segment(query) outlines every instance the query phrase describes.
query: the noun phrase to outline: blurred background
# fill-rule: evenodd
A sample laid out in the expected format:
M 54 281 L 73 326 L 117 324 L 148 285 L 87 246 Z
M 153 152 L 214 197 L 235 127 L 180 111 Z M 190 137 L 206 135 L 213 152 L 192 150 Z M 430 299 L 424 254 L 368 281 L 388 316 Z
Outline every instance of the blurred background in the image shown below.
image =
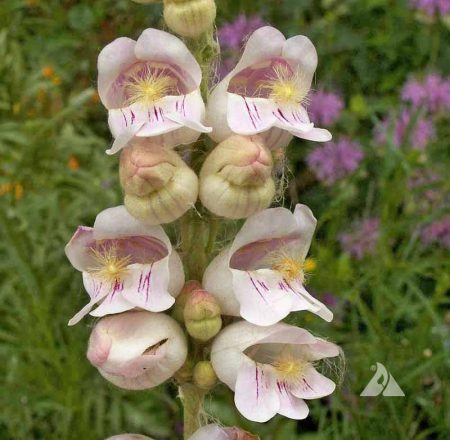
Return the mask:
M 242 420 L 232 405 L 232 395 L 222 386 L 207 402 L 208 411 L 226 425 L 238 424 L 268 440 L 313 439 L 449 439 L 448 407 L 449 340 L 447 334 L 450 318 L 447 293 L 450 285 L 449 111 L 450 105 L 450 1 L 439 0 L 218 0 L 218 35 L 223 52 L 218 77 L 234 66 L 247 34 L 268 22 L 288 36 L 303 33 L 312 39 L 319 53 L 319 66 L 309 107 L 310 119 L 333 132 L 334 140 L 324 145 L 295 140 L 289 148 L 288 172 L 279 167 L 287 182 L 284 204 L 288 207 L 299 201 L 310 205 L 320 222 L 311 253 L 315 263 L 308 279 L 309 288 L 336 313 L 331 325 L 305 312 L 289 319 L 344 346 L 347 367 L 339 389 L 329 398 L 311 402 L 311 417 L 299 422 L 280 417 L 261 425 Z M 138 432 L 159 439 L 179 439 L 181 411 L 175 386 L 167 384 L 149 392 L 124 392 L 105 382 L 85 358 L 85 351 L 93 319 L 87 319 L 70 330 L 66 321 L 87 301 L 80 275 L 68 264 L 63 249 L 78 224 L 91 225 L 98 211 L 121 203 L 117 158 L 104 155 L 111 141 L 105 113 L 96 93 L 96 57 L 103 46 L 120 35 L 135 38 L 147 27 L 163 27 L 161 4 L 143 6 L 126 0 L 9 0 L 0 2 L 0 402 L 0 439 L 100 439 L 123 432 Z M 372 378 L 376 362 L 384 364 L 405 393 L 405 397 L 360 397 L 361 391 Z

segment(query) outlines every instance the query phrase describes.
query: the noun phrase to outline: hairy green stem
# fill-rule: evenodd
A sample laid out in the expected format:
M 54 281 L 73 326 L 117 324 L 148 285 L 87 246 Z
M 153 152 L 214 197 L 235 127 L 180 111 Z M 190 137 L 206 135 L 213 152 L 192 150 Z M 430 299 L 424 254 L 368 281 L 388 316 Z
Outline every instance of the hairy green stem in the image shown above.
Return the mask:
M 200 214 L 192 210 L 185 215 L 180 224 L 180 233 L 182 242 L 183 258 L 186 273 L 189 279 L 201 280 L 215 245 L 218 228 L 217 220 L 213 219 L 210 214 L 199 207 Z M 188 46 L 202 68 L 202 82 L 200 87 L 203 98 L 207 100 L 210 82 L 215 66 L 215 60 L 219 54 L 219 47 L 214 35 L 214 28 L 202 35 L 198 39 L 186 41 Z M 184 410 L 184 440 L 189 439 L 202 425 L 203 403 L 205 392 L 191 383 L 187 383 L 179 386 L 179 391 Z M 191 154 L 191 166 L 198 174 L 208 151 L 208 143 L 204 137 L 194 148 Z
M 205 392 L 199 388 L 192 384 L 184 384 L 179 387 L 179 393 L 184 409 L 184 440 L 189 439 L 193 434 L 196 431 L 201 427 L 201 419 L 203 410 L 202 408 Z

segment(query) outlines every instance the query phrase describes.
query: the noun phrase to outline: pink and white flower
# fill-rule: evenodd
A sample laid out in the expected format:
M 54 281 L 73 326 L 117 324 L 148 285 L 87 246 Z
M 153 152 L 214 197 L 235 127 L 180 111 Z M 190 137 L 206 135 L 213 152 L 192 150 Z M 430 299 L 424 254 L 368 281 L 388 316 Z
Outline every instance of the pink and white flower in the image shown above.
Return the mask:
M 293 135 L 308 140 L 324 142 L 331 140 L 331 135 L 327 130 L 313 127 L 304 106 L 307 101 L 317 63 L 317 55 L 314 45 L 307 37 L 300 35 L 287 39 L 275 28 L 267 26 L 255 31 L 250 37 L 240 60 L 236 66 L 215 88 L 208 99 L 207 110 L 207 123 L 213 127 L 212 138 L 219 143 L 234 133 L 244 135 L 261 134 L 269 148 L 286 147 Z
M 237 427 L 222 427 L 216 424 L 208 424 L 198 429 L 188 440 L 259 440 L 258 436 L 249 433 Z M 149 437 L 137 434 L 122 434 L 111 437 L 105 440 L 154 440 Z
M 314 336 L 304 329 L 282 323 L 267 327 L 261 327 L 242 321 L 226 327 L 215 340 L 212 347 L 211 360 L 218 377 L 235 392 L 235 404 L 240 413 L 249 420 L 260 422 L 266 422 L 278 413 L 293 419 L 305 419 L 309 411 L 305 400 L 321 398 L 332 393 L 335 388 L 335 383 L 318 372 L 314 367 L 317 361 L 324 358 L 335 357 L 340 354 L 340 348 L 334 344 Z
M 197 140 L 201 132 L 209 132 L 211 129 L 202 124 L 205 108 L 199 88 L 202 76 L 200 66 L 182 41 L 169 33 L 150 28 L 142 32 L 137 41 L 124 37 L 116 39 L 102 50 L 98 58 L 98 90 L 101 101 L 109 111 L 109 126 L 115 140 L 108 154 L 114 154 L 125 146 L 134 136 L 147 137 L 161 136 L 164 144 L 170 148 L 180 144 L 188 144 Z
M 305 271 L 305 260 L 316 225 L 316 220 L 308 206 L 298 204 L 293 214 L 287 208 L 272 208 L 261 211 L 248 218 L 230 246 L 224 249 L 208 266 L 203 277 L 203 285 L 206 290 L 215 295 L 221 307 L 222 313 L 226 315 L 239 316 L 254 324 L 264 326 L 275 324 L 287 316 L 292 311 L 308 310 L 328 321 L 332 320 L 333 314 L 327 307 L 309 294 L 304 287 Z
M 93 227 L 80 226 L 65 248 L 66 255 L 73 266 L 82 273 L 84 286 L 90 297 L 90 302 L 69 321 L 69 325 L 74 325 L 89 313 L 93 316 L 99 317 L 110 314 L 118 313 L 135 308 L 139 308 L 154 312 L 166 310 L 172 306 L 184 283 L 184 273 L 182 263 L 177 253 L 173 250 L 169 239 L 161 226 L 150 226 L 142 223 L 130 215 L 123 206 L 106 209 L 98 214 Z M 95 310 L 91 311 L 95 304 L 99 304 Z
M 119 387 L 131 390 L 151 389 L 171 378 L 176 371 L 184 364 L 187 356 L 187 342 L 183 331 L 177 322 L 172 318 L 164 314 L 157 314 L 144 311 L 131 311 L 124 313 L 104 318 L 97 323 L 90 337 L 87 357 L 105 379 Z

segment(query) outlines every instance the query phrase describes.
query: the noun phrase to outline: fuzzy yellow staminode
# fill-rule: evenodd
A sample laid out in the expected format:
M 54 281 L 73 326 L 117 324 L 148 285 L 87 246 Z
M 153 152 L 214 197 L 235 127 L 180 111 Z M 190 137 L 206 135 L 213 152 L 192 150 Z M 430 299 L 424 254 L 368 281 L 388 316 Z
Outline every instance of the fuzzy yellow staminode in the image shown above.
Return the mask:
M 276 271 L 281 273 L 289 282 L 295 279 L 299 279 L 303 282 L 305 274 L 304 273 L 304 262 L 287 255 L 281 255 L 273 261 L 271 268 Z
M 167 95 L 178 94 L 178 91 L 176 85 L 176 80 L 172 77 L 165 74 L 164 70 L 157 70 L 153 71 L 149 70 L 143 75 L 136 73 L 130 76 L 125 83 L 125 89 L 128 97 L 127 101 L 127 105 L 138 104 L 148 105 L 158 101 Z
M 273 76 L 269 79 L 262 82 L 259 87 L 259 92 L 268 92 L 269 99 L 271 99 L 279 104 L 295 105 L 304 103 L 307 100 L 309 88 L 305 87 L 301 73 L 299 71 L 293 72 L 285 65 L 281 64 L 275 64 L 273 67 Z
M 131 256 L 128 255 L 123 257 L 118 256 L 118 248 L 114 245 L 108 248 L 105 247 L 100 249 L 91 248 L 95 261 L 95 265 L 89 269 L 90 273 L 106 281 L 113 282 L 122 278 L 124 274 L 128 271 L 128 266 L 131 261 Z
M 279 380 L 288 384 L 294 384 L 299 382 L 304 374 L 306 369 L 310 364 L 309 362 L 294 356 L 290 351 L 282 351 L 275 360 L 271 364 L 275 369 Z

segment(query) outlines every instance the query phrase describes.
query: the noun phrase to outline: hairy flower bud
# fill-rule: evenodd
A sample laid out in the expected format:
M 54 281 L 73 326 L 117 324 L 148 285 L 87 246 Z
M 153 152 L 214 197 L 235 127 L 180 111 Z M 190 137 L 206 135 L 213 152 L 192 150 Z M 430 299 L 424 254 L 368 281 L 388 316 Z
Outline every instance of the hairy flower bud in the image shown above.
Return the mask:
M 193 378 L 195 385 L 202 389 L 209 390 L 214 387 L 217 382 L 217 377 L 210 361 L 199 361 L 195 366 L 193 370 Z
M 99 371 L 102 376 L 117 386 L 125 389 L 136 390 L 153 388 L 168 379 L 184 364 L 187 354 L 187 345 L 185 336 L 181 328 L 173 319 L 166 315 L 142 311 L 132 311 L 104 318 L 96 325 L 90 337 L 87 355 L 88 359 Z
M 172 317 L 180 323 L 184 323 L 184 311 L 187 300 L 192 291 L 198 290 L 202 288 L 201 283 L 195 280 L 191 280 L 186 282 L 176 299 L 175 303 L 172 309 Z
M 169 28 L 178 34 L 185 37 L 196 37 L 212 28 L 216 15 L 216 6 L 214 0 L 164 0 L 164 18 Z
M 120 159 L 120 181 L 125 194 L 124 199 L 125 206 L 131 215 L 147 224 L 153 225 L 172 222 L 178 218 L 195 204 L 198 194 L 198 180 L 196 175 L 174 151 L 162 147 L 150 138 L 136 139 L 133 144 L 123 150 Z
M 186 328 L 188 332 L 192 337 L 201 341 L 207 341 L 215 336 L 220 331 L 222 324 L 220 307 L 213 295 L 204 290 L 194 290 L 189 296 L 186 302 L 184 310 L 184 319 Z
M 259 137 L 246 137 L 238 135 L 234 135 L 217 145 L 204 162 L 200 175 L 200 199 L 205 207 L 214 213 L 221 216 L 234 219 L 244 218 L 269 206 L 275 194 L 275 186 L 272 176 L 273 161 L 270 152 L 264 145 Z

